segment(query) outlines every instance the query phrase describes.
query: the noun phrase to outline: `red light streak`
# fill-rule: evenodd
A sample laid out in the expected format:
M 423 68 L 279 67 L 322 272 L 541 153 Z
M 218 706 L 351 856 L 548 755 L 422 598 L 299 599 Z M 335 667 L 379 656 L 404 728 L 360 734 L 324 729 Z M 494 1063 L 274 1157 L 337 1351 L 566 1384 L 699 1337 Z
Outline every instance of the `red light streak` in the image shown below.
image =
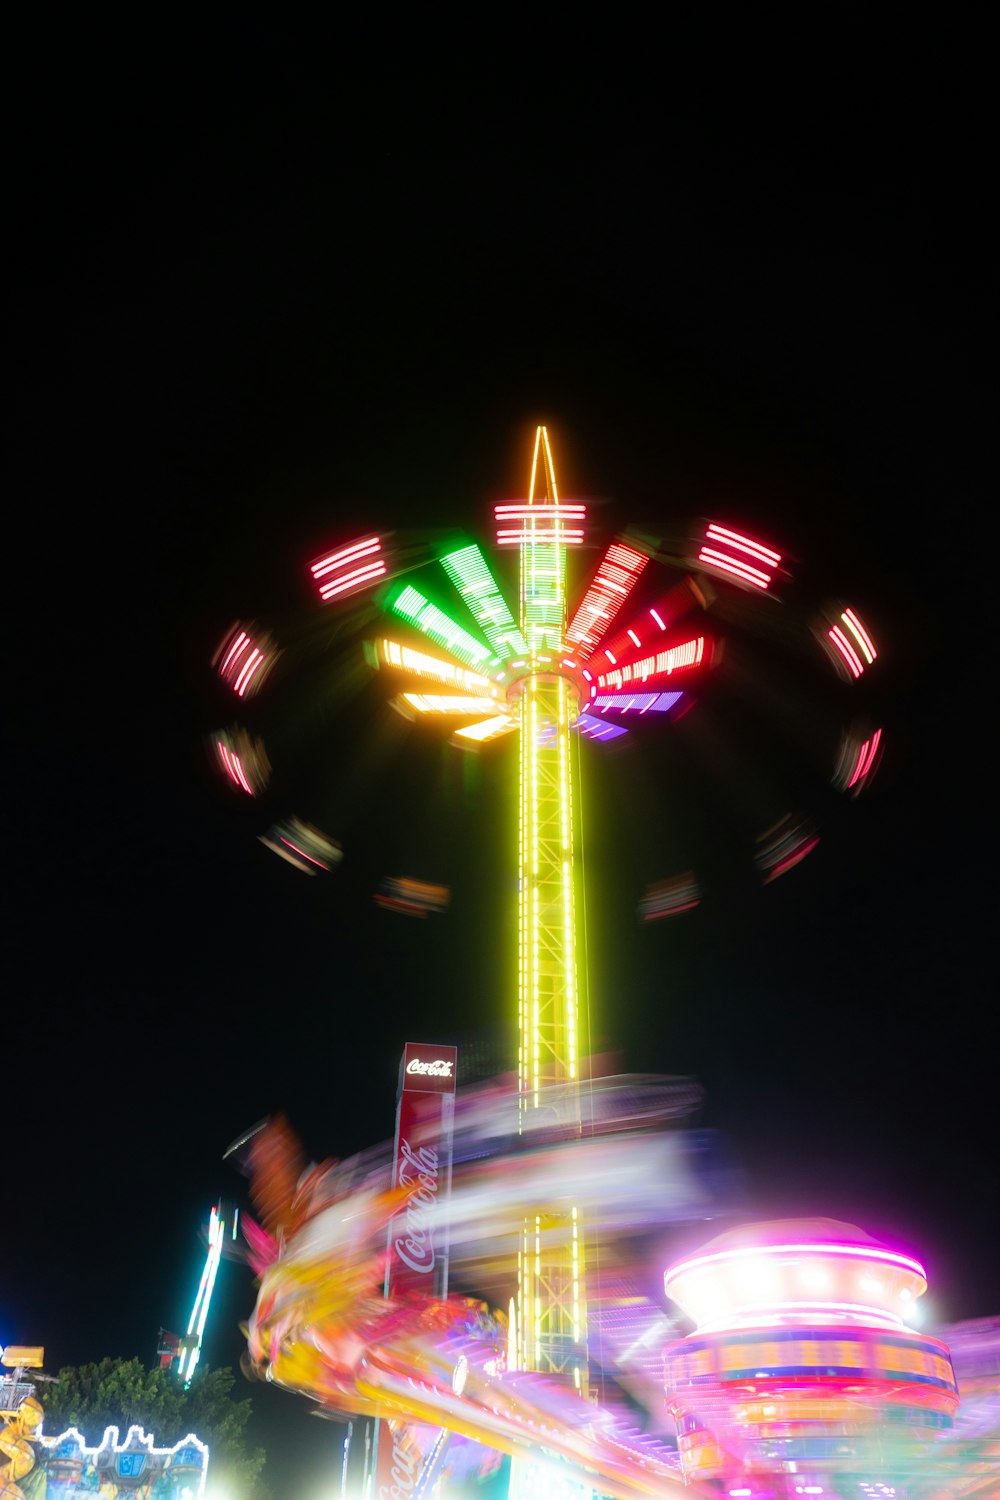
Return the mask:
M 234 653 L 237 659 L 249 643 L 249 637 L 241 630 L 220 667 L 220 674 L 226 678 L 231 661 L 235 666 Z
M 229 754 L 226 748 L 222 743 L 217 741 L 217 748 L 223 761 L 226 771 L 235 782 L 238 779 L 232 766 Z
M 765 884 L 769 883 L 798 864 L 813 849 L 817 846 L 820 840 L 818 834 L 798 847 L 769 870 L 764 879 Z
M 696 899 L 686 903 L 670 907 L 668 912 L 662 912 L 658 911 L 641 914 L 642 920 L 648 922 L 659 919 L 666 915 L 680 914 L 686 911 L 695 909 L 700 903 L 698 899 Z
M 838 626 L 833 626 L 827 632 L 828 636 L 846 663 L 853 677 L 857 680 L 862 674 L 864 669 L 858 656 Z
M 766 590 L 772 581 L 773 573 L 752 564 L 764 563 L 772 570 L 778 567 L 781 561 L 781 555 L 753 539 L 714 523 L 709 523 L 706 529 L 706 539 L 698 554 L 697 560 L 762 590 Z M 710 547 L 709 542 L 719 544 Z M 733 552 L 744 555 L 733 556 Z
M 244 772 L 239 756 L 233 754 L 232 758 L 238 779 L 240 784 L 248 794 L 253 795 L 253 792 Z
M 619 542 L 613 542 L 609 546 L 568 628 L 566 640 L 580 649 L 581 655 L 588 656 L 608 630 L 624 604 L 649 560 L 647 555 Z
M 598 683 L 602 689 L 618 689 L 647 681 L 650 677 L 669 676 L 676 671 L 698 666 L 704 658 L 705 638 L 700 637 L 633 662 L 627 663 L 599 676 Z
M 873 664 L 877 656 L 876 648 L 858 618 L 852 610 L 846 608 L 841 615 L 842 619 L 854 635 L 867 659 L 869 665 Z
M 880 727 L 875 732 L 872 737 L 861 745 L 854 770 L 847 784 L 848 789 L 863 782 L 867 777 L 872 767 L 882 735 L 882 731 Z
M 585 518 L 587 507 L 583 504 L 545 502 L 537 504 L 526 503 L 498 505 L 494 507 L 496 521 L 519 520 L 534 520 L 551 518 L 557 521 L 568 519 L 581 520 Z
M 239 696 L 244 696 L 252 678 L 263 661 L 263 655 L 258 648 L 254 647 L 233 686 Z
M 221 741 L 217 741 L 217 747 L 226 769 L 232 780 L 250 795 L 254 795 L 253 790 L 247 779 L 238 755 L 231 753 Z
M 574 545 L 582 543 L 584 534 L 582 529 L 568 529 L 544 530 L 531 529 L 513 530 L 502 530 L 497 532 L 497 544 L 502 545 L 513 545 L 531 542 Z
M 267 635 L 259 635 L 260 645 L 254 645 L 249 630 L 234 625 L 213 659 L 223 680 L 241 697 L 246 695 L 251 686 L 256 690 L 279 653 L 271 648 L 273 644 Z
M 343 575 L 335 581 L 331 581 L 321 586 L 320 591 L 322 597 L 327 600 L 348 589 L 372 580 L 385 574 L 386 570 L 384 562 L 380 560 Z
M 323 870 L 329 870 L 329 866 L 311 856 L 307 853 L 296 846 L 290 841 L 282 835 L 279 835 L 280 841 L 295 852 L 298 855 L 316 865 Z
M 595 658 L 600 651 L 611 652 L 618 661 L 632 658 L 635 653 L 634 641 L 630 630 L 643 639 L 647 638 L 649 629 L 648 617 L 652 616 L 661 632 L 674 629 L 696 602 L 703 609 L 707 601 L 689 576 L 681 583 L 674 586 L 654 602 L 653 607 L 646 607 L 636 616 L 626 622 L 626 627 L 615 631 L 602 631 L 594 654 Z
M 770 563 L 774 568 L 780 564 L 781 555 L 753 540 L 714 523 L 709 523 L 705 534 L 710 539 L 728 544 L 737 550 L 745 552 L 761 561 Z
M 871 769 L 881 738 L 882 730 L 878 728 L 872 738 L 870 751 L 862 770 L 862 777 L 866 777 Z
M 770 575 L 708 547 L 702 547 L 698 555 L 698 560 L 731 574 L 763 590 L 767 588 L 770 582 Z
M 318 586 L 322 598 L 327 601 L 339 595 L 365 586 L 386 573 L 386 564 L 381 554 L 381 540 L 376 537 L 367 537 L 322 558 L 310 565 L 310 570 Z M 327 575 L 333 575 L 324 582 L 320 582 Z
M 380 549 L 380 541 L 376 538 L 372 538 L 356 544 L 328 557 L 310 565 L 311 571 L 317 580 L 331 570 L 348 562 L 356 560 Z
M 856 784 L 860 777 L 863 764 L 864 764 L 869 743 L 867 741 L 859 747 L 854 769 L 847 783 L 847 788 L 849 789 Z

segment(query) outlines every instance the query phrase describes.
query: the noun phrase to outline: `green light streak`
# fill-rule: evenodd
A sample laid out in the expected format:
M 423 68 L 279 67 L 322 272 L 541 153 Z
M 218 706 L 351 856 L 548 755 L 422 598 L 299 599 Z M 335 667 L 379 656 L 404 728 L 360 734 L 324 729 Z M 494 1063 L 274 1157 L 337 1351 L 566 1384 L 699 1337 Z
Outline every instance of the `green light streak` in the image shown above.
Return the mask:
M 441 557 L 442 565 L 498 656 L 504 659 L 527 652 L 527 645 L 516 623 L 479 547 L 473 543 Z
M 525 522 L 529 537 L 522 545 L 521 587 L 521 626 L 529 650 L 533 653 L 557 650 L 562 643 L 566 610 L 565 593 L 565 544 L 531 540 L 531 534 L 535 529 L 534 522 Z M 553 522 L 545 522 L 546 529 L 552 531 Z
M 491 649 L 479 642 L 411 585 L 407 585 L 388 606 L 396 615 L 409 622 L 430 639 L 443 646 L 454 656 L 476 669 L 488 664 L 493 660 Z

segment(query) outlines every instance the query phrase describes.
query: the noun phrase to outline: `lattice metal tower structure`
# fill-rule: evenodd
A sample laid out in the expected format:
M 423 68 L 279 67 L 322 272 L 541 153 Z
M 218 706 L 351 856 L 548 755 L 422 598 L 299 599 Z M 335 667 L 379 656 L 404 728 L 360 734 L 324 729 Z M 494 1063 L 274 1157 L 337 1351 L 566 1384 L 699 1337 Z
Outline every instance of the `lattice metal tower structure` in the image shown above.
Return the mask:
M 520 760 L 518 1074 L 519 1123 L 522 1132 L 539 1109 L 561 1130 L 580 1130 L 580 1002 L 577 963 L 577 895 L 574 865 L 574 772 L 569 733 L 580 710 L 578 683 L 560 667 L 566 652 L 566 543 L 579 539 L 584 507 L 560 503 L 547 431 L 537 430 L 527 504 L 509 510 L 520 525 L 519 627 L 527 649 L 516 688 L 508 690 L 508 700 L 520 720 Z M 584 1236 L 577 1210 L 557 1216 L 540 1204 L 536 1214 L 525 1221 L 519 1250 L 515 1342 L 519 1367 L 567 1378 L 583 1393 L 588 1388 Z M 554 1088 L 558 1104 L 552 1118 Z

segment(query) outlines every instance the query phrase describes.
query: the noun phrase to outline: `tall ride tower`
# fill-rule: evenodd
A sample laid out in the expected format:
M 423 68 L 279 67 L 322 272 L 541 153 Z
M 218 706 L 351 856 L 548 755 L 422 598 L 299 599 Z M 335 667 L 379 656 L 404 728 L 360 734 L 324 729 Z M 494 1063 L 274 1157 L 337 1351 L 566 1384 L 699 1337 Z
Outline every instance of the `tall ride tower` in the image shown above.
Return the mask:
M 518 1074 L 519 1127 L 523 1133 L 537 1110 L 562 1131 L 580 1130 L 579 1071 L 580 1024 L 576 948 L 576 893 L 574 873 L 574 795 L 570 732 L 580 710 L 576 663 L 566 659 L 566 548 L 582 537 L 583 506 L 560 503 L 547 431 L 537 428 L 527 504 L 497 508 L 498 522 L 516 522 L 520 554 L 519 626 L 527 651 L 523 661 L 511 663 L 518 680 L 508 688 L 508 701 L 520 721 L 520 758 Z M 556 1215 L 542 1205 L 524 1223 L 518 1261 L 515 1344 L 518 1367 L 566 1378 L 584 1394 L 588 1386 L 584 1230 L 576 1210 Z

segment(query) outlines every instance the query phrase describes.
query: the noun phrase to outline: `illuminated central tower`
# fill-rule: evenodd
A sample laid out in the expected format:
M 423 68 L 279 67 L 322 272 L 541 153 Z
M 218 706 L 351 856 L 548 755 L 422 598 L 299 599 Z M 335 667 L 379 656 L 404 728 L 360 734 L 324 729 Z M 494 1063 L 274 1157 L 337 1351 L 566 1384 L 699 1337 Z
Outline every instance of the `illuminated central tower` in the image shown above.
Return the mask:
M 528 652 L 521 662 L 511 663 L 518 677 L 508 690 L 508 702 L 520 721 L 518 1060 L 519 1127 L 523 1133 L 534 1111 L 545 1110 L 544 1123 L 572 1132 L 580 1129 L 579 1086 L 580 1023 L 576 955 L 573 777 L 570 731 L 581 709 L 575 662 L 566 658 L 566 546 L 582 537 L 583 506 L 560 504 L 546 429 L 537 429 L 527 504 L 498 508 L 498 520 L 516 522 L 520 554 L 519 627 Z M 540 1204 L 537 1213 L 525 1221 L 519 1253 L 515 1339 L 518 1367 L 565 1377 L 581 1392 L 587 1389 L 586 1315 L 583 1228 L 575 1209 L 557 1216 Z

